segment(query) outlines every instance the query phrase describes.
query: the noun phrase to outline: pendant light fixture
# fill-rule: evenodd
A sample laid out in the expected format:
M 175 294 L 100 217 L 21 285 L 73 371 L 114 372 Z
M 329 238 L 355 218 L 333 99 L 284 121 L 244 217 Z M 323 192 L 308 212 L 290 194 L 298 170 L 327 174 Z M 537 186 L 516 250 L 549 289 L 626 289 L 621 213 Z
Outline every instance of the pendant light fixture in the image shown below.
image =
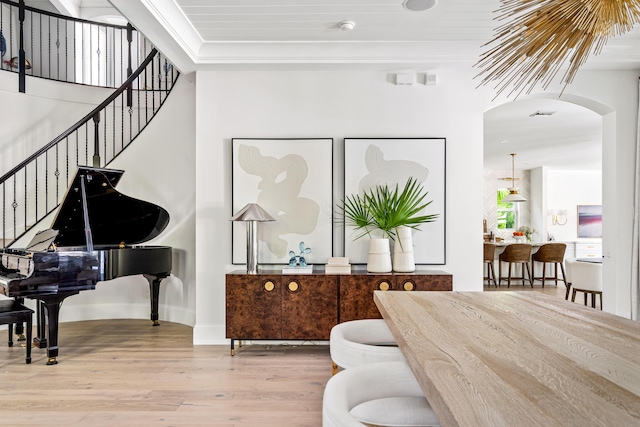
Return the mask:
M 516 181 L 515 174 L 514 164 L 516 153 L 511 154 L 512 158 L 512 174 L 511 178 L 506 178 L 507 180 L 511 180 L 511 187 L 507 189 L 509 190 L 509 194 L 505 196 L 501 201 L 507 203 L 520 202 L 525 202 L 526 198 L 519 194 L 517 189 L 515 187 L 515 179 Z
M 476 65 L 482 71 L 475 77 L 482 77 L 482 85 L 495 82 L 498 95 L 509 87 L 509 95 L 514 94 L 518 95 L 523 91 L 530 93 L 538 83 L 542 83 L 542 89 L 546 89 L 560 70 L 566 70 L 562 79 L 565 86 L 572 82 L 580 67 L 584 65 L 590 54 L 600 54 L 608 39 L 631 31 L 640 21 L 640 6 L 638 0 L 502 0 L 495 19 L 503 23 L 495 29 L 495 37 L 487 44 L 488 50 L 484 52 Z

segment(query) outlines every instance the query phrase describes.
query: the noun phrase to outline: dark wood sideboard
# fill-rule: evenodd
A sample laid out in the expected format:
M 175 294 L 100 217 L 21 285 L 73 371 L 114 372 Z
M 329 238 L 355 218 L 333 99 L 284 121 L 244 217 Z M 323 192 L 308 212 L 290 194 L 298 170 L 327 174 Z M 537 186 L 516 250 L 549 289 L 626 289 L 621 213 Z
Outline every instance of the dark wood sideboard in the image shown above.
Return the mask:
M 356 270 L 347 275 L 328 275 L 319 267 L 313 274 L 283 275 L 280 270 L 261 271 L 257 274 L 248 274 L 244 271 L 236 271 L 226 274 L 226 337 L 231 340 L 231 354 L 234 355 L 234 340 L 328 340 L 332 326 L 353 319 L 382 318 L 373 300 L 373 290 L 408 291 L 452 291 L 452 274 L 437 270 L 418 270 L 414 273 L 396 273 L 382 274 Z

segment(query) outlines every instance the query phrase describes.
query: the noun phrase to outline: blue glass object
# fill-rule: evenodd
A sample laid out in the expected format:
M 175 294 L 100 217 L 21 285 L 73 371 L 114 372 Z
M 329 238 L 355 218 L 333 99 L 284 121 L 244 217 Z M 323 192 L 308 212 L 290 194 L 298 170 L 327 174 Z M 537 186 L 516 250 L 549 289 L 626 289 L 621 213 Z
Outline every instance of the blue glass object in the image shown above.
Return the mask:
M 307 262 L 304 255 L 311 253 L 312 249 L 305 246 L 304 242 L 299 242 L 300 255 L 296 255 L 294 251 L 289 251 L 290 260 L 289 261 L 289 266 L 296 267 L 296 266 L 303 267 L 307 267 Z

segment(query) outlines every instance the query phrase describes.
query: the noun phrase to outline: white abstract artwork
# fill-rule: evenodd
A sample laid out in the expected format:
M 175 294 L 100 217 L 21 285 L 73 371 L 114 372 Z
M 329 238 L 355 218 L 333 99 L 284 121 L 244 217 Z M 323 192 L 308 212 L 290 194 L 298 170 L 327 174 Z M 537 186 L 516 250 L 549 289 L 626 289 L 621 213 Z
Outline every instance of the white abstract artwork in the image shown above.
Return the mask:
M 308 263 L 324 264 L 332 254 L 333 160 L 333 139 L 246 139 L 234 138 L 232 142 L 233 170 L 233 213 L 237 212 L 248 203 L 257 203 L 276 220 L 258 225 L 258 263 L 263 264 L 287 264 L 290 258 L 289 251 L 297 252 L 301 241 L 313 250 L 306 257 Z M 232 232 L 232 263 L 237 264 L 246 263 L 246 224 L 234 221 Z
M 364 191 L 377 185 L 388 185 L 393 188 L 397 184 L 401 190 L 410 176 L 420 182 L 428 193 L 425 201 L 432 201 L 423 214 L 437 214 L 438 218 L 433 222 L 422 224 L 419 231 L 413 231 L 414 254 L 416 264 L 429 265 L 442 265 L 446 263 L 446 248 L 445 244 L 446 218 L 446 138 L 421 138 L 393 139 L 363 138 L 346 138 L 344 142 L 345 180 L 344 195 L 363 194 Z M 368 241 L 366 237 L 354 240 L 357 234 L 352 227 L 345 227 L 344 238 L 345 256 L 349 258 L 354 265 L 367 263 Z

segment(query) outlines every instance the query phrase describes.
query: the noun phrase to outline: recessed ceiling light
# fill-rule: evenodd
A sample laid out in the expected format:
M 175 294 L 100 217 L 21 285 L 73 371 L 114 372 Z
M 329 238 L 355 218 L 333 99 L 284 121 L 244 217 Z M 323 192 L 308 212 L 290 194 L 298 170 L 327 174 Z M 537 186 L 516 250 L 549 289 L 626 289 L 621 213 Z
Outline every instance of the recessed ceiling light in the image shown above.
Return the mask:
M 437 4 L 437 0 L 405 0 L 403 4 L 404 8 L 408 10 L 416 12 L 423 11 L 433 8 Z

